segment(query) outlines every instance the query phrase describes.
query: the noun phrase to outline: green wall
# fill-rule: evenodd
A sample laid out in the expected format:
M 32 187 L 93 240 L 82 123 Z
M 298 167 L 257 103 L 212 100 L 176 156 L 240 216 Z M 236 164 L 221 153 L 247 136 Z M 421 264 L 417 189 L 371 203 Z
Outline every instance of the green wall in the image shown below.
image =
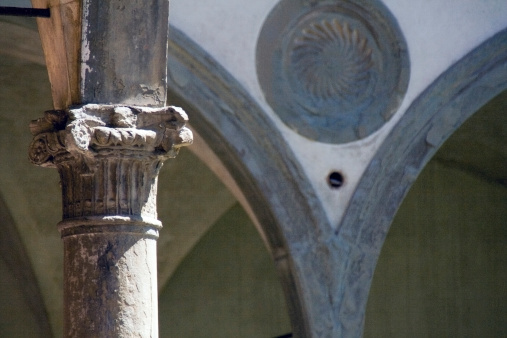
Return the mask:
M 507 113 L 507 91 L 504 91 L 475 113 L 446 141 L 420 175 L 401 206 L 392 224 L 381 253 L 373 280 L 366 314 L 365 337 L 507 337 L 507 239 Z
M 290 325 L 280 283 L 278 279 L 271 259 L 253 225 L 241 207 L 237 203 L 221 217 L 216 223 L 202 238 L 195 248 L 184 260 L 159 296 L 159 316 L 160 336 L 180 338 L 189 337 L 195 338 L 202 337 L 274 337 L 291 332 Z
M 365 337 L 507 337 L 507 189 L 502 185 L 486 181 L 480 177 L 436 161 L 431 161 L 422 173 L 404 201 L 390 229 L 375 272 L 366 314 Z

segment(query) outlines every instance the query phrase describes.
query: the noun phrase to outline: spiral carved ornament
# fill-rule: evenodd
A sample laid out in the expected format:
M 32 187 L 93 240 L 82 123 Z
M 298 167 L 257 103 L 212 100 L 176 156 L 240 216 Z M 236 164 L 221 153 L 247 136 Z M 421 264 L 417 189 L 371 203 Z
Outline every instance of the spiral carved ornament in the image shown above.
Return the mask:
M 322 0 L 318 1 L 282 0 L 273 10 L 265 22 L 257 44 L 257 74 L 266 99 L 276 114 L 294 131 L 312 140 L 329 143 L 345 143 L 364 138 L 381 128 L 397 110 L 406 90 L 409 74 L 409 64 L 406 46 L 395 20 L 383 5 L 376 1 Z

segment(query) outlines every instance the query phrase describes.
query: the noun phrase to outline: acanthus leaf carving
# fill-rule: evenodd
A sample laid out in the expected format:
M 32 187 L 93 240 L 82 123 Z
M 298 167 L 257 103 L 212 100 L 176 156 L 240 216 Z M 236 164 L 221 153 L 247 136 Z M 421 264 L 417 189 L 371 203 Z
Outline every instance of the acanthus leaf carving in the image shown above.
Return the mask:
M 48 161 L 54 161 L 56 155 L 60 154 L 62 146 L 67 152 L 76 156 L 83 155 L 87 157 L 94 156 L 94 153 L 106 150 L 122 150 L 124 155 L 124 151 L 145 151 L 147 156 L 175 157 L 179 148 L 192 143 L 192 132 L 184 126 L 188 120 L 186 113 L 179 107 L 166 107 L 160 108 L 102 105 L 91 104 L 63 111 L 46 111 L 44 117 L 32 122 L 30 128 L 35 137 L 30 148 L 30 159 L 35 165 L 52 166 Z M 48 151 L 58 147 L 58 151 Z M 48 134 L 42 138 L 41 134 Z M 56 138 L 49 135 L 56 134 Z

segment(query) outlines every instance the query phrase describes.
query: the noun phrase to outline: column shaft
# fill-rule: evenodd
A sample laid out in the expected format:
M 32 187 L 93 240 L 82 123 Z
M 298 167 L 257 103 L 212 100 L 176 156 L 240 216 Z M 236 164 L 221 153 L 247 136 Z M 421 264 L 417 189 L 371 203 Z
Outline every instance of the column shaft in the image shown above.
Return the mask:
M 156 239 L 141 233 L 130 232 L 123 227 L 113 224 L 104 226 L 101 232 L 64 236 L 64 301 L 66 311 L 64 315 L 64 331 L 66 337 L 158 337 L 156 253 Z M 121 227 L 117 233 L 110 228 Z M 82 224 L 86 228 L 90 224 Z

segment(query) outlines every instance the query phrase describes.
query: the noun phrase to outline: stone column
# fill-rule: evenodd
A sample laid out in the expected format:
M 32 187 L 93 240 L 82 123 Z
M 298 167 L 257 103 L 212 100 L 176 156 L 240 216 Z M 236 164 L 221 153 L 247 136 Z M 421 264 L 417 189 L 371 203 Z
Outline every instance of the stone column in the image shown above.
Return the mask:
M 192 133 L 184 126 L 188 118 L 181 108 L 170 107 L 152 108 L 122 105 L 107 105 L 90 104 L 70 109 L 47 111 L 42 118 L 32 122 L 30 129 L 34 137 L 29 150 L 29 158 L 35 165 L 58 168 L 61 180 L 63 207 L 63 218 L 58 227 L 64 242 L 64 337 L 158 337 L 156 251 L 156 241 L 161 223 L 157 219 L 156 202 L 157 176 L 164 160 L 175 157 L 180 147 L 192 143 Z
M 164 160 L 175 156 L 181 146 L 191 143 L 192 135 L 185 125 L 187 118 L 182 109 L 166 106 L 167 42 L 169 1 L 165 0 L 104 1 L 100 0 L 32 0 L 34 7 L 50 8 L 51 18 L 37 20 L 51 85 L 54 109 L 32 123 L 31 128 L 34 138 L 30 148 L 30 160 L 37 165 L 57 168 L 61 178 L 63 207 L 63 219 L 58 227 L 64 242 L 64 337 L 158 337 L 156 270 L 156 241 L 161 223 L 157 220 L 156 205 L 157 176 Z

